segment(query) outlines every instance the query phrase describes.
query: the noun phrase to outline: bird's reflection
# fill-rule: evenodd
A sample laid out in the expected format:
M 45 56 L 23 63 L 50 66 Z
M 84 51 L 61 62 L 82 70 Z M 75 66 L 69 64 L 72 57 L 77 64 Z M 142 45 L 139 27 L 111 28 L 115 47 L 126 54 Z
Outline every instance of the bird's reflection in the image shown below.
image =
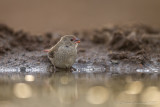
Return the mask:
M 77 81 L 76 81 L 74 76 L 69 70 L 63 69 L 57 69 L 56 73 L 53 74 L 49 80 L 50 85 L 56 90 L 57 96 L 60 102 L 62 103 L 69 104 L 73 102 L 78 98 L 78 94 Z
M 36 103 L 41 105 L 38 107 L 43 107 L 46 105 L 53 105 L 58 107 L 63 105 L 64 106 L 71 107 L 75 105 L 78 107 L 84 106 L 85 107 L 92 106 L 107 107 L 122 107 L 143 107 L 147 106 L 152 107 L 159 107 L 160 98 L 159 81 L 151 79 L 151 75 L 146 75 L 144 78 L 139 75 L 129 75 L 107 76 L 107 74 L 96 74 L 92 73 L 86 74 L 87 73 L 82 74 L 82 73 L 77 74 L 77 73 L 70 72 L 64 69 L 58 69 L 57 73 L 51 73 L 43 78 L 39 78 L 33 74 L 19 75 L 15 75 L 21 79 L 15 78 L 11 81 L 8 80 L 8 76 L 4 77 L 7 80 L 0 80 L 0 107 L 5 105 L 5 103 L 7 107 L 23 107 L 29 106 L 34 107 Z M 16 106 L 20 104 L 21 102 L 21 106 Z M 17 105 L 14 104 L 17 102 Z M 11 104 L 11 106 L 7 105 Z

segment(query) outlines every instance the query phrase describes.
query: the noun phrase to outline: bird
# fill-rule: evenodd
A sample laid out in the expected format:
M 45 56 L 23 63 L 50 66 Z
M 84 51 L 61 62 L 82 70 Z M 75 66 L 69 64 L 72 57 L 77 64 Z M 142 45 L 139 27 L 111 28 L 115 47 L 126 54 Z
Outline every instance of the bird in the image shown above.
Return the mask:
M 69 69 L 73 67 L 71 66 L 75 63 L 77 55 L 77 51 L 78 43 L 80 43 L 80 41 L 76 36 L 72 35 L 66 35 L 62 37 L 61 38 L 57 44 L 49 49 L 50 50 L 46 50 L 44 51 L 48 52 L 48 57 L 52 64 L 53 64 L 54 68 L 55 71 L 57 69 L 55 68 Z

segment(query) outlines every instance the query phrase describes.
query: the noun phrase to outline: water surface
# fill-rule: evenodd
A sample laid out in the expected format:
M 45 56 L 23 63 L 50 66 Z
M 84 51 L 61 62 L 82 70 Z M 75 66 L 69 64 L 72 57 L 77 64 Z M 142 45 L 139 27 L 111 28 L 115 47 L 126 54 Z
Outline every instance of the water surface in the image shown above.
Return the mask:
M 151 107 L 160 107 L 160 87 L 159 83 L 160 79 L 158 73 L 151 73 L 137 72 L 129 74 L 122 74 L 106 72 L 90 72 L 94 69 L 87 69 L 88 72 L 84 72 L 78 71 L 70 72 L 63 70 L 55 72 L 57 73 L 39 72 L 22 72 L 14 73 L 16 72 L 9 73 L 5 72 L 1 73 L 0 78 L 0 107 L 36 107 L 34 106 L 43 107 L 82 107 L 87 107 L 91 106 L 96 107 Z

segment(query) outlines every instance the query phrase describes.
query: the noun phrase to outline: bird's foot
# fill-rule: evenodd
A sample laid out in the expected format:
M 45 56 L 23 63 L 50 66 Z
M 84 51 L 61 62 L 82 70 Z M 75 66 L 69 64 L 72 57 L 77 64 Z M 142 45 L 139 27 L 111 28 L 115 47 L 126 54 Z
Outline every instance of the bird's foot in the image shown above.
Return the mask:
M 54 65 L 50 65 L 48 70 L 50 73 L 54 73 L 55 75 L 56 71 L 56 67 Z

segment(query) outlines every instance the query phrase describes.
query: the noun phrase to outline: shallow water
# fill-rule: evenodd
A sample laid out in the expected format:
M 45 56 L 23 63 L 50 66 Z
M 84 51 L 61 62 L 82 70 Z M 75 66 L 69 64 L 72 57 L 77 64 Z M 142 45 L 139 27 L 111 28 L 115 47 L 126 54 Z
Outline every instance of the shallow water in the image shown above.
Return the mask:
M 160 107 L 160 84 L 159 86 L 160 77 L 158 73 L 153 73 L 137 72 L 130 74 L 122 74 L 106 72 L 104 68 L 100 67 L 96 69 L 90 69 L 93 67 L 89 66 L 84 69 L 80 69 L 76 71 L 72 72 L 65 71 L 57 71 L 55 74 L 46 72 L 14 72 L 10 73 L 6 72 L 1 73 L 0 78 L 0 107 L 36 107 L 34 106 L 42 107 L 46 106 L 47 107 L 89 107 L 89 106 L 108 107 Z M 105 71 L 97 72 L 91 72 L 94 70 L 100 70 L 100 69 Z

